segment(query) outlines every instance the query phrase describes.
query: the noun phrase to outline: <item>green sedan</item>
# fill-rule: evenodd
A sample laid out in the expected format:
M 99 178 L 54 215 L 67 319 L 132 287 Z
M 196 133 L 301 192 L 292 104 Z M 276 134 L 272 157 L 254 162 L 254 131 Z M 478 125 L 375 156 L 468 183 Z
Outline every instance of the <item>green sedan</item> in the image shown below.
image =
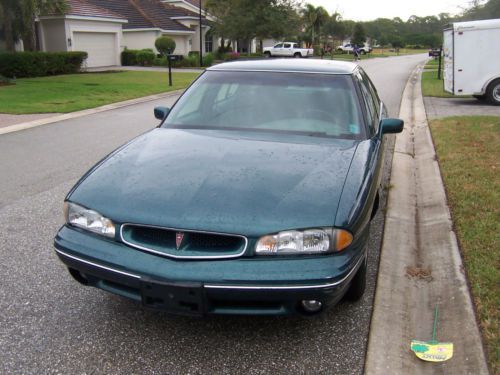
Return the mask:
M 365 290 L 367 262 L 367 242 L 371 220 L 377 210 L 385 147 L 384 134 L 402 132 L 403 121 L 386 118 L 386 110 L 369 78 L 359 66 L 349 63 L 318 60 L 283 59 L 220 64 L 208 69 L 189 87 L 172 108 L 158 107 L 154 112 L 162 124 L 114 151 L 85 174 L 67 195 L 64 205 L 66 223 L 55 236 L 56 253 L 78 282 L 138 301 L 144 306 L 183 315 L 232 314 L 276 315 L 293 314 L 315 314 L 336 303 L 342 298 L 359 299 Z

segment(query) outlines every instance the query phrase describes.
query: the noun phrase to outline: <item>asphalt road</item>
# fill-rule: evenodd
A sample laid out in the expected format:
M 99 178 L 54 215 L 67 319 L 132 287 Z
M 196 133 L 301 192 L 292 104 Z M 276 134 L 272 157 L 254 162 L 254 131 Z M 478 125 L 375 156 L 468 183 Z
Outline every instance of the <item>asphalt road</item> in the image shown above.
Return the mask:
M 372 226 L 370 245 L 368 289 L 362 300 L 356 303 L 343 302 L 322 315 L 312 318 L 212 317 L 205 319 L 184 318 L 142 309 L 140 305 L 92 288 L 85 288 L 73 281 L 54 253 L 52 245 L 53 237 L 62 223 L 62 202 L 67 191 L 85 171 L 117 146 L 156 125 L 151 109 L 156 105 L 169 103 L 156 101 L 0 136 L 0 272 L 0 373 L 123 374 L 127 373 L 168 374 L 296 374 L 357 374 L 362 373 L 368 335 L 383 224 L 383 209 L 379 212 Z M 361 62 L 375 83 L 392 116 L 397 116 L 402 92 L 410 71 L 425 55 L 369 60 Z

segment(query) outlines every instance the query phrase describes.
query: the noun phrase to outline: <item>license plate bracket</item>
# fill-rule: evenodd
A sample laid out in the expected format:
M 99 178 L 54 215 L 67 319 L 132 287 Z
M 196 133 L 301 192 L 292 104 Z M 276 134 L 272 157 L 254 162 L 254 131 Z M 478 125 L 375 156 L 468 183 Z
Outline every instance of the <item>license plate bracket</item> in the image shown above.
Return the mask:
M 205 310 L 205 300 L 204 291 L 202 283 L 191 282 L 179 283 L 166 282 L 149 279 L 142 279 L 141 284 L 142 304 L 146 307 L 163 310 L 174 314 L 191 315 L 198 316 L 203 314 Z

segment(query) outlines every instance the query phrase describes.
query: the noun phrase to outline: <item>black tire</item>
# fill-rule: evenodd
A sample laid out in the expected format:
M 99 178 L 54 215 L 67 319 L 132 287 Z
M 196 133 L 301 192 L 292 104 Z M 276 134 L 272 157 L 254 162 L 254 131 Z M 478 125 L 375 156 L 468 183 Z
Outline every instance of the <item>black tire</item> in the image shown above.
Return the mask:
M 489 103 L 495 105 L 500 106 L 500 78 L 493 80 L 489 85 L 486 91 L 486 97 Z
M 366 53 L 366 51 L 364 50 L 360 50 L 360 54 L 363 55 L 367 54 Z
M 265 53 L 264 51 L 264 55 L 266 58 L 270 58 L 271 57 L 271 53 L 267 51 Z
M 366 287 L 367 263 L 367 254 L 361 265 L 353 278 L 345 295 L 344 298 L 349 301 L 358 301 L 363 295 L 365 291 Z
M 297 51 L 294 55 L 294 58 L 301 58 L 302 57 L 300 53 L 298 52 Z
M 486 95 L 473 95 L 473 97 L 480 101 L 486 101 Z

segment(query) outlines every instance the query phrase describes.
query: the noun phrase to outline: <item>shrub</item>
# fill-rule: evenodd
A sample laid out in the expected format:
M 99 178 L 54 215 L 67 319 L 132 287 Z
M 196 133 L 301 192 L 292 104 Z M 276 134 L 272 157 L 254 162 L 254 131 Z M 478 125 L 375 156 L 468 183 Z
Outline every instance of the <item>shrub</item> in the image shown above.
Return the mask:
M 164 36 L 160 36 L 162 37 L 157 38 L 155 42 L 155 46 L 156 48 L 162 55 L 173 54 L 175 50 L 176 46 L 176 45 L 175 41 L 171 38 Z
M 203 56 L 203 65 L 207 67 L 212 65 L 214 60 L 214 55 L 212 53 L 208 53 Z
M 9 52 L 5 53 L 0 53 L 0 75 L 8 77 L 15 77 L 19 78 L 26 77 L 35 77 L 53 75 L 77 73 L 80 69 L 83 62 L 87 57 L 87 52 L 18 52 L 12 53 Z
M 188 57 L 194 56 L 199 58 L 199 51 L 189 51 L 188 53 Z
M 240 53 L 238 52 L 229 52 L 224 55 L 223 60 L 227 61 L 238 60 L 236 59 L 240 58 Z
M 137 65 L 137 54 L 140 50 L 131 50 L 125 49 L 121 54 L 121 61 L 123 66 L 132 66 Z
M 172 67 L 178 68 L 191 67 L 195 67 L 199 66 L 199 60 L 200 59 L 195 56 L 187 56 L 180 60 L 172 62 Z
M 166 57 L 156 57 L 153 61 L 153 66 L 168 66 L 168 62 Z
M 136 54 L 137 64 L 141 66 L 152 66 L 153 62 L 156 57 L 155 53 L 150 49 L 145 49 L 141 50 Z

